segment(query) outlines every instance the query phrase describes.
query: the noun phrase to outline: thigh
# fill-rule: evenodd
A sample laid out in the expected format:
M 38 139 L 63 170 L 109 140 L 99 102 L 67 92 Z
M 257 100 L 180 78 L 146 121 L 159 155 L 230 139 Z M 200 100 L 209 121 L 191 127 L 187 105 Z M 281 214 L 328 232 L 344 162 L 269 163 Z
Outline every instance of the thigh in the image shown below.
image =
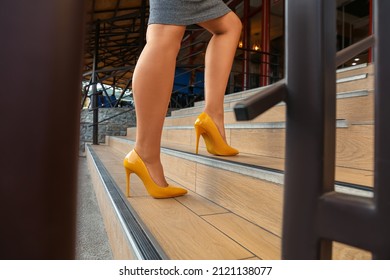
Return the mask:
M 225 4 L 223 0 L 150 0 L 150 7 L 149 24 L 156 23 L 165 24 L 186 25 L 190 25 L 216 18 L 225 15 L 232 10 Z

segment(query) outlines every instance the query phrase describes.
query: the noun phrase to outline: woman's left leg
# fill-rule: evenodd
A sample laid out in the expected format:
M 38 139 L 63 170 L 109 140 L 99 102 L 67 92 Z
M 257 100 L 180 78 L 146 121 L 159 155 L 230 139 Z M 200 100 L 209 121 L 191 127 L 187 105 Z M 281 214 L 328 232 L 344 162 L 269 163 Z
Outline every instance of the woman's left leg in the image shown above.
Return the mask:
M 205 107 L 204 112 L 208 114 L 213 120 L 218 128 L 221 135 L 225 141 L 224 116 L 224 97 L 229 76 L 241 33 L 242 27 L 241 21 L 233 11 L 223 16 L 206 22 L 198 24 L 213 34 L 206 51 L 205 62 Z

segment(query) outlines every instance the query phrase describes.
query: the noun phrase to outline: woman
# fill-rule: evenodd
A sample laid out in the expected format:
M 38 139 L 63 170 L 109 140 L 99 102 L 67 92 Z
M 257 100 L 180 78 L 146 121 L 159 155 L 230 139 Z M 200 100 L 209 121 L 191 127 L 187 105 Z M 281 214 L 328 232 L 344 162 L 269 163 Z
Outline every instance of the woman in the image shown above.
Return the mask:
M 127 178 L 127 196 L 129 196 L 130 184 L 130 174 L 135 173 L 141 178 L 149 194 L 155 198 L 166 198 L 180 196 L 188 192 L 184 189 L 169 185 L 165 179 L 162 165 L 160 159 L 160 149 L 162 130 L 172 90 L 177 56 L 179 51 L 182 39 L 187 25 L 196 24 L 208 30 L 212 35 L 206 51 L 205 62 L 205 105 L 204 112 L 196 119 L 195 128 L 197 137 L 196 152 L 198 154 L 198 142 L 201 134 L 204 139 L 208 152 L 217 155 L 229 156 L 238 154 L 237 150 L 229 146 L 226 142 L 224 123 L 224 110 L 223 106 L 225 90 L 240 36 L 242 27 L 240 19 L 226 5 L 222 0 L 150 0 L 150 13 L 146 38 L 147 42 L 138 60 L 133 76 L 133 83 L 132 87 L 137 117 L 137 127 L 135 148 L 125 157 L 124 162 Z

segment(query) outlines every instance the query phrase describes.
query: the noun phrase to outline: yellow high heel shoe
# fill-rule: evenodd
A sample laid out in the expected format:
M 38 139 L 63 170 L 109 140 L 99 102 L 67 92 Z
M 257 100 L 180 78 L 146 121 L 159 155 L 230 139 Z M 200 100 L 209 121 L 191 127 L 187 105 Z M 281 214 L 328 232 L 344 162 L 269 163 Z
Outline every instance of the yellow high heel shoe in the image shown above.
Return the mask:
M 233 156 L 238 154 L 239 152 L 238 150 L 233 148 L 226 143 L 222 137 L 217 127 L 212 119 L 203 111 L 198 117 L 194 124 L 196 135 L 196 154 L 198 154 L 199 140 L 200 136 L 202 136 L 205 142 L 206 146 L 208 152 L 215 155 L 226 156 Z
M 130 195 L 130 174 L 134 173 L 142 180 L 145 187 L 147 191 L 152 197 L 157 198 L 170 198 L 180 196 L 186 194 L 187 190 L 169 185 L 166 187 L 162 187 L 156 184 L 151 177 L 148 171 L 146 166 L 135 150 L 131 150 L 126 156 L 123 163 L 126 171 L 126 196 L 129 197 Z

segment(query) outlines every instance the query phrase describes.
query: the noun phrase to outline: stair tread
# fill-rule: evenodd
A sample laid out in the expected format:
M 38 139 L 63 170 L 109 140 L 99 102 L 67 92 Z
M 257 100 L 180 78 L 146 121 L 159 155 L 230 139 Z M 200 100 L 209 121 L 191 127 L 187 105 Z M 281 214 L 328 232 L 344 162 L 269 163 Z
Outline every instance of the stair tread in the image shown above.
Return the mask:
M 345 119 L 353 121 L 355 120 L 373 120 L 373 106 L 372 104 L 374 99 L 373 94 L 373 89 L 355 89 L 337 93 L 337 119 Z M 250 121 L 238 122 L 236 120 L 233 108 L 238 100 L 236 100 L 230 104 L 232 105 L 225 106 L 225 124 L 229 124 L 246 123 L 250 124 L 257 123 L 273 123 L 286 121 L 285 120 L 286 109 L 284 101 Z M 167 126 L 179 126 L 192 125 L 199 113 L 203 111 L 202 105 L 197 107 L 194 107 L 177 111 L 174 115 L 167 117 L 164 124 Z M 366 108 L 363 110 L 360 108 Z
M 282 158 L 260 155 L 245 153 L 241 153 L 236 156 L 230 157 L 224 157 L 212 155 L 207 152 L 206 148 L 202 147 L 199 147 L 199 155 L 203 156 L 207 158 L 223 162 L 227 162 L 234 163 L 254 168 L 260 168 L 281 173 L 283 173 L 284 167 L 284 159 Z M 369 170 L 364 170 L 338 166 L 336 169 L 336 181 L 348 184 L 372 188 L 373 184 L 373 172 Z M 187 153 L 190 155 L 195 155 L 195 148 L 189 145 L 183 144 L 163 143 L 161 147 Z M 115 136 L 114 138 L 121 139 L 127 141 L 133 141 L 132 139 L 125 136 Z
M 362 64 L 364 65 L 358 65 L 355 67 L 351 67 L 345 71 L 337 71 L 337 81 L 336 79 L 337 91 L 338 93 L 345 92 L 363 90 L 361 89 L 369 90 L 373 90 L 373 65 Z M 233 108 L 235 103 L 239 101 L 243 100 L 265 89 L 270 86 L 264 86 L 266 87 L 261 87 L 247 90 L 240 92 L 233 93 L 225 96 L 225 100 L 224 104 L 225 108 Z M 189 115 L 196 114 L 203 108 L 205 101 L 199 101 L 194 103 L 194 107 L 186 108 L 172 112 L 172 117 L 184 116 Z

